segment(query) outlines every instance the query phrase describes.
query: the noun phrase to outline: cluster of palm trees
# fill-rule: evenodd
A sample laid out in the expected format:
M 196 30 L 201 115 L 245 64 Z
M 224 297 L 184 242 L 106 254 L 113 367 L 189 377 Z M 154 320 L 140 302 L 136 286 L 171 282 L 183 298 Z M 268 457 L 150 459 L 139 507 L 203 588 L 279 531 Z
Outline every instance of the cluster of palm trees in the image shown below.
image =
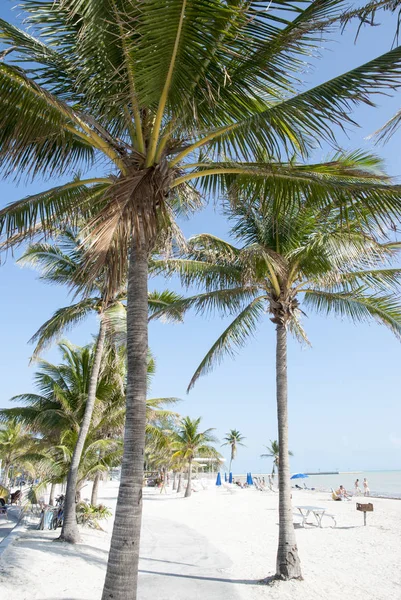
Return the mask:
M 31 482 L 29 499 L 36 502 L 49 487 L 49 504 L 54 505 L 56 485 L 66 483 L 87 405 L 92 366 L 96 356 L 96 343 L 80 348 L 65 340 L 57 345 L 62 358 L 60 364 L 55 365 L 42 360 L 38 361 L 34 380 L 36 392 L 17 395 L 11 399 L 18 406 L 0 410 L 0 459 L 2 463 L 2 494 L 22 481 Z M 126 362 L 124 349 L 108 346 L 103 351 L 95 395 L 95 401 L 89 429 L 85 439 L 78 467 L 77 482 L 74 488 L 75 495 L 79 498 L 81 490 L 88 480 L 93 481 L 90 504 L 97 506 L 99 483 L 113 468 L 120 467 L 123 454 L 123 433 L 125 414 L 125 396 Z M 212 457 L 219 461 L 220 455 L 211 443 L 216 441 L 211 430 L 199 431 L 200 419 L 181 418 L 179 414 L 167 408 L 177 402 L 178 398 L 148 398 L 146 404 L 146 463 L 149 469 L 155 469 L 165 474 L 172 470 L 181 476 L 183 471 L 187 472 L 188 480 L 185 497 L 191 496 L 192 467 L 194 458 Z M 154 359 L 148 356 L 148 375 L 150 380 L 155 372 Z
M 34 241 L 24 260 L 39 263 L 49 281 L 69 284 L 80 302 L 57 312 L 36 335 L 37 354 L 66 329 L 94 310 L 99 319 L 99 330 L 93 347 L 80 424 L 59 442 L 69 447 L 70 455 L 63 540 L 77 540 L 74 500 L 92 427 L 98 423 L 96 390 L 101 380 L 105 347 L 123 344 L 126 361 L 124 440 L 120 489 L 102 600 L 134 600 L 136 596 L 142 507 L 142 490 L 147 424 L 148 319 L 162 316 L 180 320 L 190 307 L 201 313 L 212 309 L 233 315 L 233 320 L 200 363 L 190 383 L 190 387 L 225 355 L 233 355 L 257 330 L 259 321 L 267 316 L 276 328 L 278 441 L 279 447 L 279 542 L 276 575 L 284 579 L 302 576 L 292 522 L 289 476 L 287 413 L 287 332 L 308 343 L 301 321 L 305 309 L 334 314 L 356 321 L 377 320 L 400 337 L 401 321 L 396 233 L 401 213 L 401 188 L 387 177 L 378 158 L 361 152 L 337 153 L 322 163 L 311 163 L 311 151 L 322 142 L 336 146 L 336 129 L 352 124 L 351 109 L 401 85 L 401 46 L 313 88 L 301 87 L 308 59 L 337 25 L 354 18 L 342 0 L 313 0 L 309 2 L 242 0 L 99 0 L 19 1 L 28 31 L 0 19 L 0 38 L 4 47 L 0 62 L 0 165 L 5 178 L 63 178 L 63 183 L 3 208 L 0 212 L 1 249 Z M 222 198 L 232 227 L 230 242 L 205 234 L 185 242 L 175 220 L 191 215 L 208 197 Z M 182 299 L 163 291 L 151 300 L 148 290 L 148 273 L 179 276 L 184 287 L 198 287 L 197 294 Z M 166 454 L 192 463 L 196 435 L 187 421 L 193 445 Z M 46 250 L 61 237 L 69 239 L 66 257 L 60 260 Z M 366 14 L 384 6 L 395 11 L 396 2 L 372 3 Z

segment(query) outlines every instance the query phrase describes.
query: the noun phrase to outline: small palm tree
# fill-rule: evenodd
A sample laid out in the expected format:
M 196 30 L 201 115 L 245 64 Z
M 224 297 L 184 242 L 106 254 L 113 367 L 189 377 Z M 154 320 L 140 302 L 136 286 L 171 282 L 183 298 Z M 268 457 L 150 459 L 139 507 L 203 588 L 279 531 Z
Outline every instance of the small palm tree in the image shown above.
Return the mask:
M 29 466 L 30 468 L 34 452 L 39 455 L 38 442 L 32 435 L 32 433 L 23 425 L 14 419 L 10 419 L 0 427 L 0 449 L 1 471 L 1 482 L 5 489 L 9 485 L 10 479 L 10 471 L 12 467 L 14 474 L 16 469 L 20 469 Z
M 270 446 L 263 446 L 267 449 L 268 453 L 261 454 L 261 458 L 273 458 L 272 469 L 271 475 L 273 480 L 275 476 L 275 468 L 279 466 L 279 445 L 277 440 L 270 440 Z M 290 451 L 288 451 L 289 456 L 293 456 L 293 453 Z
M 231 235 L 242 243 L 240 248 L 208 234 L 197 235 L 188 242 L 189 252 L 157 267 L 171 273 L 179 273 L 185 287 L 193 284 L 206 287 L 201 293 L 179 303 L 179 309 L 193 307 L 199 312 L 216 308 L 236 316 L 202 360 L 190 381 L 190 389 L 200 376 L 210 371 L 227 354 L 231 356 L 257 331 L 258 323 L 268 314 L 276 329 L 276 367 L 279 461 L 279 493 L 280 511 L 279 544 L 277 558 L 277 576 L 285 579 L 301 576 L 292 518 L 288 438 L 287 393 L 287 336 L 290 331 L 300 341 L 308 343 L 301 321 L 301 304 L 320 313 L 347 316 L 355 323 L 373 320 L 387 327 L 401 339 L 401 307 L 398 293 L 401 271 L 396 262 L 398 245 L 384 237 L 380 229 L 373 231 L 371 216 L 365 211 L 366 223 L 360 223 L 355 213 L 364 211 L 363 202 L 348 205 L 346 218 L 338 207 L 333 205 L 318 209 L 312 196 L 299 196 L 299 189 L 289 189 L 286 199 L 264 196 L 269 190 L 255 183 L 242 189 L 238 187 L 236 205 L 227 212 L 233 224 Z
M 178 430 L 175 435 L 174 442 L 174 447 L 175 451 L 173 455 L 173 459 L 179 458 L 185 460 L 188 466 L 188 481 L 185 493 L 185 497 L 190 497 L 192 490 L 192 469 L 193 459 L 197 456 L 210 456 L 218 454 L 211 444 L 218 441 L 216 437 L 212 434 L 213 429 L 208 429 L 202 432 L 199 431 L 199 425 L 202 418 L 192 419 L 186 416 L 181 422 Z
M 245 438 L 241 435 L 239 431 L 232 429 L 227 433 L 225 439 L 224 437 L 225 443 L 221 445 L 224 446 L 230 445 L 231 449 L 229 468 L 229 472 L 231 472 L 231 468 L 232 462 L 235 458 L 237 453 L 237 446 L 245 446 L 242 442 Z

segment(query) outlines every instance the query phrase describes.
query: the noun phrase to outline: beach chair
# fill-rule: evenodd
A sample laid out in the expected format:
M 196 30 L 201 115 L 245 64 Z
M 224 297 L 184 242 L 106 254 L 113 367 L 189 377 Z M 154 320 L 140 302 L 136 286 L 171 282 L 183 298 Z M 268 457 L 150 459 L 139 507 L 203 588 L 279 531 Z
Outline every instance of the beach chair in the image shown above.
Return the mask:
M 333 500 L 338 501 L 350 501 L 352 500 L 352 496 L 349 494 L 347 494 L 347 496 L 340 497 L 335 491 L 332 487 L 331 490 L 331 496 Z
M 240 488 L 238 488 L 238 486 L 224 482 L 222 482 L 222 487 L 226 490 L 233 494 L 237 493 Z

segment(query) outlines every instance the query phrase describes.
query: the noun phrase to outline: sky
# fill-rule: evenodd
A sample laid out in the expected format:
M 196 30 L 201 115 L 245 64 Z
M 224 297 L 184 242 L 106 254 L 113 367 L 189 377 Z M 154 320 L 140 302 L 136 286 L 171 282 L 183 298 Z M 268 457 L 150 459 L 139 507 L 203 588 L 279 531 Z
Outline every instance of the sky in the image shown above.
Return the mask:
M 292 471 L 401 469 L 401 433 L 400 370 L 401 346 L 389 331 L 375 324 L 355 326 L 345 320 L 309 314 L 304 322 L 312 347 L 305 349 L 291 339 L 289 343 L 289 428 Z M 275 395 L 275 330 L 268 317 L 261 325 L 255 338 L 232 360 L 228 358 L 209 375 L 200 379 L 188 396 L 185 390 L 194 371 L 206 352 L 229 321 L 216 315 L 206 318 L 190 313 L 180 325 L 154 323 L 150 325 L 149 342 L 157 364 L 157 372 L 150 391 L 150 397 L 177 397 L 181 399 L 177 409 L 181 414 L 202 418 L 203 429 L 213 427 L 221 443 L 229 429 L 238 429 L 246 439 L 233 466 L 234 473 L 269 471 L 271 460 L 259 458 L 268 442 L 277 438 Z M 10 256 L 0 268 L 0 407 L 10 406 L 11 396 L 33 390 L 34 365 L 28 364 L 33 348 L 27 341 L 54 311 L 71 302 L 65 289 L 38 281 L 37 273 L 18 266 Z M 379 15 L 380 27 L 363 29 L 355 44 L 355 27 L 351 27 L 343 34 L 333 34 L 331 42 L 322 46 L 320 59 L 304 75 L 304 86 L 310 87 L 370 60 L 392 48 L 397 16 Z M 375 147 L 366 137 L 386 121 L 401 105 L 401 92 L 392 97 L 376 97 L 378 108 L 358 107 L 352 115 L 361 127 L 349 129 L 346 135 L 338 131 L 337 142 L 346 150 L 360 148 L 378 153 L 385 161 L 387 171 L 401 181 L 401 131 L 394 136 L 386 146 Z M 215 202 L 210 202 L 207 208 L 181 225 L 186 236 L 204 232 L 226 237 L 229 229 Z M 0 180 L 0 206 L 55 185 L 57 181 L 37 181 L 31 184 Z M 69 340 L 78 345 L 89 343 L 97 329 L 95 317 L 68 333 Z M 9 10 L 16 3 L 2 0 L 0 18 L 17 21 L 17 12 Z M 159 279 L 150 281 L 151 289 L 180 289 L 177 283 Z M 52 347 L 43 357 L 52 362 L 59 361 L 57 349 Z M 316 151 L 315 159 L 325 160 L 330 154 L 330 149 L 326 147 Z M 223 447 L 221 451 L 228 461 L 230 451 Z

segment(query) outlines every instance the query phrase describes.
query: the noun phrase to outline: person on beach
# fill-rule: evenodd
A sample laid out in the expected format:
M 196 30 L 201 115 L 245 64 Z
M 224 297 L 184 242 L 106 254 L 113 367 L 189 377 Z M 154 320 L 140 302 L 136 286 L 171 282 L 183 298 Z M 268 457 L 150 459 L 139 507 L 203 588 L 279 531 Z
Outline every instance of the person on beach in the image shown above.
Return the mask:
M 355 495 L 359 495 L 361 492 L 361 491 L 359 487 L 359 479 L 356 479 L 354 486 L 355 486 Z
M 370 496 L 370 490 L 368 484 L 367 478 L 364 478 L 363 484 L 364 490 L 364 496 Z
M 335 492 L 336 498 L 336 500 L 340 500 L 348 499 L 349 496 L 346 490 L 343 486 L 344 485 L 340 485 L 339 489 Z

